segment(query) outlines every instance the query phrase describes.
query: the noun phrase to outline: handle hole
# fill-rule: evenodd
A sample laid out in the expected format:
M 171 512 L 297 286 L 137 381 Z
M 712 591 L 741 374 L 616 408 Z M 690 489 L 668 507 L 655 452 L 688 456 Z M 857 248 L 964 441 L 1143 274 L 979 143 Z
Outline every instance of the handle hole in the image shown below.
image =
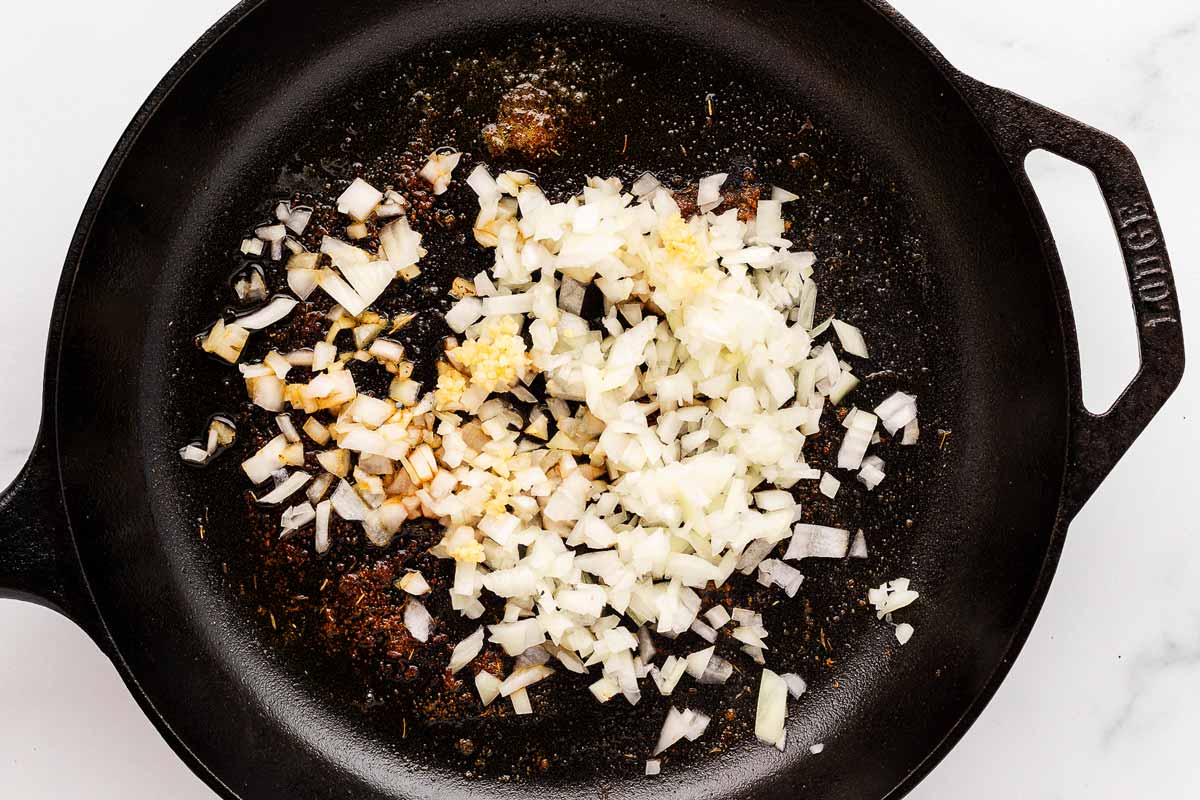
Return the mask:
M 1108 410 L 1137 373 L 1140 363 L 1136 323 L 1121 250 L 1110 216 L 1094 175 L 1089 169 L 1044 150 L 1036 150 L 1027 157 L 1025 167 L 1050 225 L 1065 271 L 1079 343 L 1084 406 L 1092 413 L 1101 414 Z

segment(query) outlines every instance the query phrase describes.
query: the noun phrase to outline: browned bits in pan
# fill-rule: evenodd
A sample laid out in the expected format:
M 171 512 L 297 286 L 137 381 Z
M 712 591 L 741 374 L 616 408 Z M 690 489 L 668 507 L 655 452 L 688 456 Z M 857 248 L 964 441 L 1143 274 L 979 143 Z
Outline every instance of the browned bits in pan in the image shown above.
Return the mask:
M 529 83 L 522 83 L 502 97 L 496 121 L 483 128 L 483 137 L 489 152 L 494 157 L 510 154 L 517 155 L 536 161 L 553 155 L 562 137 L 561 110 L 556 110 L 554 97 L 548 92 Z

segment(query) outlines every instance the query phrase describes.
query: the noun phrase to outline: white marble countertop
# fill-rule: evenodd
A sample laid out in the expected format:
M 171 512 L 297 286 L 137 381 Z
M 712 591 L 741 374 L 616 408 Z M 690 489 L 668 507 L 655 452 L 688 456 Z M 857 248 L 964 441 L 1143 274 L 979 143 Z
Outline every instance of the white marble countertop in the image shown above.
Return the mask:
M 1089 797 L 1093 800 L 1200 796 L 1200 772 L 1194 751 L 1200 707 L 1200 603 L 1195 587 L 1200 568 L 1200 526 L 1191 507 L 1200 388 L 1189 379 L 1077 518 L 1043 611 L 1012 673 L 971 731 L 911 797 L 921 800 L 968 796 L 976 800 Z M 0 326 L 0 406 L 8 423 L 0 434 L 0 486 L 15 476 L 36 432 L 44 334 L 63 253 L 86 196 L 119 133 L 162 74 L 198 35 L 224 11 L 228 0 L 163 3 L 152 0 L 111 0 L 47 12 L 35 3 L 8 9 L 0 40 L 0 213 L 6 246 L 4 308 Z M 957 66 L 985 81 L 1010 88 L 1108 131 L 1129 143 L 1145 170 L 1173 256 L 1191 341 L 1200 344 L 1200 319 L 1187 317 L 1189 302 L 1200 299 L 1197 181 L 1200 177 L 1200 7 L 1191 0 L 1012 0 L 1003 4 L 963 3 L 957 0 L 897 0 L 897 4 Z M 0 602 L 0 796 L 24 800 L 65 797 L 198 800 L 214 797 L 172 754 L 137 708 L 109 662 L 69 622 L 33 605 Z M 1112 394 L 1131 373 L 1136 350 L 1126 308 L 1115 246 L 1095 203 L 1079 204 L 1060 165 L 1038 162 L 1035 177 L 1067 253 L 1089 384 Z

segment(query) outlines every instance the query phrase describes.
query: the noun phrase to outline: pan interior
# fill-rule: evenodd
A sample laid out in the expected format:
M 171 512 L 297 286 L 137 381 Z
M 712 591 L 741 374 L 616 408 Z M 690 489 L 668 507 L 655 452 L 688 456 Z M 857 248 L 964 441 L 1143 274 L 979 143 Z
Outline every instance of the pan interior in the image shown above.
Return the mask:
M 649 15 L 636 2 L 585 11 L 568 4 L 358 4 L 283 16 L 268 3 L 216 42 L 152 117 L 113 182 L 81 259 L 65 330 L 59 406 L 64 478 L 85 568 L 121 657 L 164 720 L 230 790 L 248 795 L 431 796 L 555 791 L 558 795 L 631 794 L 785 796 L 798 787 L 817 797 L 880 797 L 912 771 L 960 717 L 995 669 L 1040 575 L 1057 505 L 1065 423 L 1061 333 L 1040 251 L 1011 180 L 970 114 L 919 50 L 867 5 L 810 2 L 785 5 L 668 5 Z M 582 175 L 616 175 L 628 183 L 646 169 L 682 186 L 712 172 L 752 171 L 756 180 L 794 190 L 793 231 L 818 255 L 819 319 L 833 312 L 862 326 L 872 347 L 871 376 L 850 400 L 869 408 L 898 388 L 919 395 L 923 436 L 917 448 L 888 448 L 888 479 L 874 495 L 848 486 L 837 502 L 811 501 L 805 521 L 864 528 L 873 552 L 866 562 L 803 563 L 807 578 L 798 599 L 765 607 L 772 669 L 804 675 L 811 690 L 790 708 L 789 749 L 782 755 L 752 741 L 757 667 L 737 656 L 740 672 L 722 692 L 644 693 L 639 706 L 594 704 L 582 681 L 557 680 L 532 693 L 537 714 L 522 718 L 435 707 L 394 674 L 357 670 L 321 636 L 324 580 L 406 552 L 403 541 L 384 554 L 356 541 L 340 542 L 328 563 L 263 545 L 263 518 L 248 513 L 238 464 L 253 448 L 250 436 L 204 472 L 184 468 L 175 454 L 216 411 L 232 414 L 249 430 L 252 418 L 237 374 L 197 352 L 192 339 L 228 304 L 238 242 L 284 196 L 332 197 L 357 173 L 384 184 L 415 157 L 444 144 L 465 152 L 459 181 L 423 225 L 430 251 L 426 275 L 389 296 L 389 310 L 414 310 L 436 320 L 450 275 L 474 275 L 488 260 L 468 237 L 473 197 L 460 180 L 474 163 L 533 168 L 548 192 L 579 190 Z M 487 155 L 480 134 L 504 92 L 529 79 L 559 84 L 574 120 L 557 156 L 535 165 Z M 659 784 L 639 776 L 670 704 L 708 710 L 715 718 L 705 738 L 672 749 Z M 862 603 L 867 587 L 902 575 L 911 578 L 923 597 L 907 616 L 919 633 L 905 649 Z M 429 354 L 442 330 L 425 322 L 411 332 L 410 349 Z M 475 627 L 448 611 L 441 615 L 450 645 Z M 265 263 L 273 287 L 283 284 L 278 267 Z M 813 465 L 829 466 L 829 453 L 812 452 Z

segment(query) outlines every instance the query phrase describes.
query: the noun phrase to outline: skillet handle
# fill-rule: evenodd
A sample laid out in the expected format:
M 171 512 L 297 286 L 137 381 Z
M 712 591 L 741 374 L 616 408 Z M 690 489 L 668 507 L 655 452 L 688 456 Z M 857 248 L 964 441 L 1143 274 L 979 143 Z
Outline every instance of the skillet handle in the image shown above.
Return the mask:
M 16 599 L 30 602 L 56 610 L 76 622 L 98 642 L 103 641 L 102 625 L 85 584 L 74 547 L 62 498 L 53 447 L 45 440 L 44 431 L 39 437 L 25 466 L 11 485 L 0 494 L 0 599 Z
M 961 82 L 964 93 L 987 127 L 1020 184 L 1043 237 L 1043 248 L 1053 268 L 1060 311 L 1067 323 L 1072 319 L 1069 295 L 1057 248 L 1023 164 L 1033 150 L 1044 149 L 1092 170 L 1097 180 L 1119 238 L 1137 324 L 1140 358 L 1139 371 L 1108 411 L 1093 415 L 1084 407 L 1076 341 L 1070 341 L 1070 400 L 1071 428 L 1062 512 L 1067 520 L 1075 515 L 1170 396 L 1181 380 L 1185 359 L 1177 295 L 1161 228 L 1144 178 L 1134 156 L 1123 143 L 1109 135 L 1017 95 L 967 78 Z

